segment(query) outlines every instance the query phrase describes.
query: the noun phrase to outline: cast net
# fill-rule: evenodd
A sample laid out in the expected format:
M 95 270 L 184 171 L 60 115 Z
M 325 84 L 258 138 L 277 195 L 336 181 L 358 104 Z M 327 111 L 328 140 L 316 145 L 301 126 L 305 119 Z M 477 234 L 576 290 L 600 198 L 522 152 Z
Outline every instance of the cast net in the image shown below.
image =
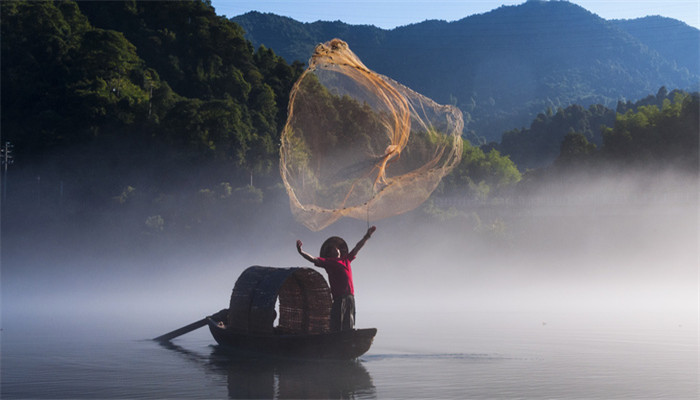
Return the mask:
M 440 105 L 385 76 L 370 71 L 342 40 L 335 39 L 317 46 L 306 70 L 295 84 L 290 95 L 287 123 L 282 133 L 280 168 L 283 181 L 289 195 L 292 212 L 296 219 L 313 231 L 322 230 L 343 216 L 370 221 L 388 217 L 414 209 L 427 199 L 442 179 L 460 160 L 462 149 L 461 133 L 463 126 L 462 114 L 456 107 Z

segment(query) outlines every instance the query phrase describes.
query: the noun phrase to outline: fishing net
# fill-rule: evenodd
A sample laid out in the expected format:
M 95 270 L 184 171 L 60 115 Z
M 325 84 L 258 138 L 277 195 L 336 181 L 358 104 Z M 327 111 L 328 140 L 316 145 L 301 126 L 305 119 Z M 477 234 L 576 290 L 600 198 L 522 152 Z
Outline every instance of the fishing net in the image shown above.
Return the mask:
M 296 219 L 313 231 L 321 230 L 342 217 L 371 220 L 378 220 L 414 209 L 427 199 L 442 179 L 459 162 L 462 149 L 461 133 L 463 126 L 462 114 L 456 107 L 440 105 L 385 76 L 370 71 L 342 40 L 336 39 L 317 46 L 306 70 L 291 91 L 287 122 L 282 134 L 280 171 L 290 199 L 292 212 Z

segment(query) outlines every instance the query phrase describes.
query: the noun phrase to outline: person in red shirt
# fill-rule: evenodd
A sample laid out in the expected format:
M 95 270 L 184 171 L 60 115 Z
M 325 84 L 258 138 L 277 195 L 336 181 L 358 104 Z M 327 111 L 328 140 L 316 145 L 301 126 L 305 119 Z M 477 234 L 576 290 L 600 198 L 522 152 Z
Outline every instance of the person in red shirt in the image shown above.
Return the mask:
M 300 255 L 318 267 L 325 269 L 327 273 L 333 301 L 332 305 L 330 326 L 332 331 L 350 330 L 354 328 L 355 314 L 354 288 L 352 275 L 351 262 L 355 259 L 357 254 L 376 229 L 373 225 L 352 250 L 348 252 L 348 246 L 342 238 L 335 236 L 328 238 L 321 247 L 320 257 L 314 257 L 302 250 L 302 242 L 297 239 L 296 246 Z

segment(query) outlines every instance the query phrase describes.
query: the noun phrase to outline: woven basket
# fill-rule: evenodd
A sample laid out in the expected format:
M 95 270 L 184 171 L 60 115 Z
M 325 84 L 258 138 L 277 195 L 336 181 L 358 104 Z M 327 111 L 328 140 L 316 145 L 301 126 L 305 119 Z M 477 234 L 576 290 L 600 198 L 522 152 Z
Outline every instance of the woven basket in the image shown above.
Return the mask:
M 329 332 L 330 307 L 332 302 L 329 288 L 324 278 L 320 273 L 310 268 L 281 268 L 253 266 L 245 270 L 238 279 L 233 289 L 229 309 L 228 328 L 237 332 L 255 334 L 271 334 L 276 331 L 291 334 L 313 334 Z M 276 316 L 275 305 L 279 298 L 279 323 L 277 327 L 273 327 Z

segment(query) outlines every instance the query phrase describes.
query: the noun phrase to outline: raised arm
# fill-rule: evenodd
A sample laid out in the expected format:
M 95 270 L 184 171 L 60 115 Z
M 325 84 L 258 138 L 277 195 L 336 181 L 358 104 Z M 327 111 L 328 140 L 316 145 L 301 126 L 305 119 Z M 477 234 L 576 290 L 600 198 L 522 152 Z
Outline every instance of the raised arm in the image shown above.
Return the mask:
M 301 240 L 297 240 L 296 244 L 297 250 L 301 256 L 310 262 L 315 264 L 317 260 L 316 258 L 307 253 L 302 250 L 302 244 Z
M 350 252 L 349 256 L 354 258 L 362 247 L 364 246 L 365 242 L 369 239 L 376 229 L 376 228 L 377 227 L 373 226 L 368 229 L 366 234 L 363 237 Z

